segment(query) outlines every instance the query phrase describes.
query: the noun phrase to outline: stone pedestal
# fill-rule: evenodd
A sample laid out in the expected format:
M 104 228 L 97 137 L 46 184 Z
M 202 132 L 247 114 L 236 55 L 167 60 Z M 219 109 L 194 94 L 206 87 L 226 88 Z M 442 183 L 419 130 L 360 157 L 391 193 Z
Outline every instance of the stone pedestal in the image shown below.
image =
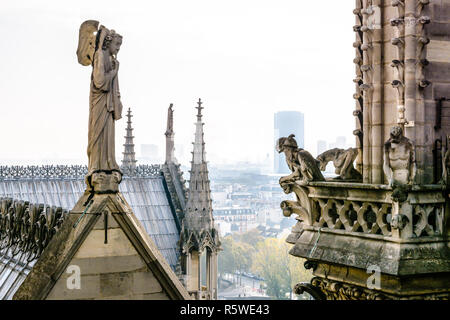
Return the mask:
M 95 172 L 90 175 L 87 175 L 85 180 L 87 187 L 86 191 L 90 193 L 102 194 L 111 193 L 115 193 L 119 192 L 119 185 L 122 179 L 122 173 L 119 171 L 98 171 L 100 172 Z

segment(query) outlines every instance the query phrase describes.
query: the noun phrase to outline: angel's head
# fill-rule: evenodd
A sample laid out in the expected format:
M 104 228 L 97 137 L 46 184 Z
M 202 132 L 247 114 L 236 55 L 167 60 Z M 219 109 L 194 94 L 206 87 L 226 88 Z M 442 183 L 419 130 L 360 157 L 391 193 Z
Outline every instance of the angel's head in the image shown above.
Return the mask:
M 109 34 L 105 37 L 103 44 L 103 48 L 104 50 L 108 50 L 111 55 L 116 56 L 119 50 L 122 43 L 122 37 L 121 35 L 116 33 L 114 30 L 110 30 Z

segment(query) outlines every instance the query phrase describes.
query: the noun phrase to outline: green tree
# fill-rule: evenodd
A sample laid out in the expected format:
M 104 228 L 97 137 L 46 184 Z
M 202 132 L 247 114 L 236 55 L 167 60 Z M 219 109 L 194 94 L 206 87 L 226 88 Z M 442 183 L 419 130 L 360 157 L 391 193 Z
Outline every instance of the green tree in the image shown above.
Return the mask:
M 255 250 L 258 243 L 264 241 L 264 237 L 260 235 L 260 231 L 256 229 L 252 229 L 248 231 L 243 233 L 237 234 L 235 234 L 235 240 L 238 241 L 246 243 L 253 247 Z
M 232 251 L 234 241 L 232 237 L 231 236 L 227 236 L 222 239 L 221 240 L 222 250 L 219 254 L 218 259 L 218 268 L 219 276 L 223 276 L 224 273 L 228 273 L 232 274 L 236 271 L 236 267 Z
M 296 258 L 288 254 L 290 246 L 283 240 L 272 238 L 267 238 L 264 242 L 260 242 L 257 246 L 257 251 L 253 259 L 252 269 L 257 273 L 264 278 L 267 288 L 267 293 L 268 295 L 277 299 L 285 299 L 288 292 L 292 298 L 292 287 L 299 282 L 305 282 L 310 280 L 312 276 L 310 272 L 304 269 L 303 264 L 303 259 Z

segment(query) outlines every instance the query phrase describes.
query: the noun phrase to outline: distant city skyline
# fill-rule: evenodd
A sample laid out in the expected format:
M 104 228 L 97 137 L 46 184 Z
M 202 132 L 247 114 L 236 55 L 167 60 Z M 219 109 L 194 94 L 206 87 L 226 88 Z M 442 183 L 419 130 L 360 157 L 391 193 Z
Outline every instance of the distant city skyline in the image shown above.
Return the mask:
M 303 112 L 308 120 L 305 124 L 305 149 L 315 150 L 317 139 L 332 141 L 336 135 L 344 135 L 351 142 L 354 120 L 352 116 L 354 84 L 351 80 L 354 76 L 353 2 L 330 1 L 325 11 L 321 2 L 259 0 L 215 2 L 205 0 L 154 2 L 136 2 L 131 6 L 126 2 L 94 1 L 42 1 L 3 1 L 0 13 L 0 36 L 9 49 L 0 51 L 0 61 L 3 123 L 0 127 L 0 164 L 41 164 L 60 162 L 87 163 L 86 151 L 89 104 L 89 88 L 91 68 L 79 65 L 76 56 L 79 26 L 84 20 L 93 19 L 123 35 L 123 44 L 118 55 L 120 86 L 124 111 L 130 107 L 133 113 L 134 144 L 157 144 L 160 155 L 164 149 L 167 109 L 170 103 L 174 104 L 175 143 L 184 146 L 183 158 L 179 159 L 180 163 L 189 163 L 194 135 L 195 107 L 199 97 L 204 101 L 205 141 L 207 145 L 207 160 L 218 164 L 242 161 L 263 162 L 268 152 L 273 157 L 273 113 L 287 109 Z M 126 117 L 116 122 L 116 159 L 121 162 L 126 122 Z M 321 23 L 317 24 L 316 17 L 304 12 L 321 12 Z M 335 48 L 332 60 L 328 48 Z
M 316 156 L 317 156 L 324 152 L 328 149 L 328 145 L 327 141 L 323 140 L 318 140 L 317 143 L 317 147 Z
M 304 148 L 304 138 L 305 134 L 304 129 L 304 113 L 297 111 L 282 111 L 274 113 L 274 160 L 273 173 L 289 173 L 290 171 L 286 163 L 286 159 L 284 153 L 278 153 L 275 149 L 276 143 L 279 138 L 283 137 L 287 137 L 292 134 L 295 135 L 295 139 L 299 148 Z

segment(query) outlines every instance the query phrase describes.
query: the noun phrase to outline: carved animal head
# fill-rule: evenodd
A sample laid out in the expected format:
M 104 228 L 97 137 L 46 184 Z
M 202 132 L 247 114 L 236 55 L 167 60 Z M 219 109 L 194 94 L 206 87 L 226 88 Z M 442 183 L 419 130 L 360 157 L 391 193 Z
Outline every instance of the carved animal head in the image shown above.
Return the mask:
M 344 151 L 343 149 L 335 148 L 333 148 L 322 153 L 316 157 L 317 164 L 321 171 L 325 171 L 327 166 L 328 162 L 333 161 L 335 160 L 342 151 Z
M 284 151 L 285 151 L 286 148 L 290 148 L 297 149 L 298 147 L 296 140 L 294 139 L 295 135 L 293 134 L 292 134 L 287 137 L 282 137 L 277 140 L 276 147 L 277 152 L 280 153 Z
M 329 161 L 328 161 L 321 156 L 323 155 L 319 155 L 316 159 L 317 165 L 320 169 L 321 171 L 325 171 L 326 169 L 326 167 Z

